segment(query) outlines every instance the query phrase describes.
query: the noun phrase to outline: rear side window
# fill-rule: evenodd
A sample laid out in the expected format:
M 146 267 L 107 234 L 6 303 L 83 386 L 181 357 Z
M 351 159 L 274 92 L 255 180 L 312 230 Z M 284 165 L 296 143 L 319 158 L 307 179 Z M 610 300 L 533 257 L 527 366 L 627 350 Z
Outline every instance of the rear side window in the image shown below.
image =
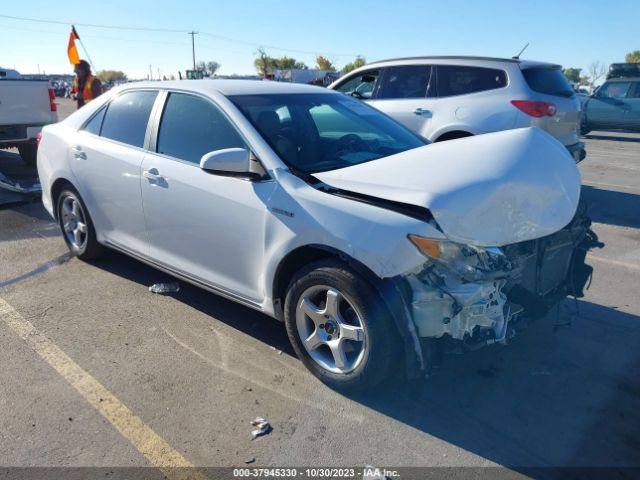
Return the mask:
M 523 75 L 529 87 L 536 92 L 548 95 L 566 97 L 571 97 L 575 95 L 574 90 L 561 70 L 557 68 L 530 68 L 522 70 Z
M 177 93 L 171 93 L 165 106 L 160 125 L 157 144 L 158 153 L 168 155 L 179 159 L 198 164 L 204 154 L 217 150 L 236 147 L 247 148 L 246 144 L 227 118 L 216 106 L 206 99 L 192 95 Z
M 361 73 L 349 79 L 344 83 L 337 87 L 336 90 L 346 94 L 351 95 L 357 98 L 366 99 L 371 99 L 379 74 L 379 71 L 375 70 Z
M 420 98 L 424 98 L 430 96 L 431 84 L 431 74 L 432 70 L 431 66 L 418 65 L 408 66 L 391 67 L 386 70 L 378 98 L 385 99 Z
M 143 148 L 145 135 L 149 118 L 157 93 L 153 91 L 136 91 L 134 92 L 127 92 L 119 96 L 110 103 L 108 107 L 102 123 L 101 136 L 134 146 Z
M 485 91 L 505 87 L 507 84 L 507 76 L 505 71 L 496 69 L 477 67 L 445 65 L 437 65 L 437 82 L 438 96 L 443 97 Z

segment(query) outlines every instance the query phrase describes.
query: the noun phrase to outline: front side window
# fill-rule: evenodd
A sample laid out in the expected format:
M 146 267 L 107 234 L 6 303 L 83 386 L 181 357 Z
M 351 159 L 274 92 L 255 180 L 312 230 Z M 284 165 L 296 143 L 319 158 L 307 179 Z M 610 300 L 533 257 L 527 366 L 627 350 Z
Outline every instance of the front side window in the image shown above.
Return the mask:
M 362 99 L 371 99 L 380 71 L 374 70 L 361 73 L 351 78 L 337 87 L 336 90 L 349 95 Z
M 108 106 L 102 124 L 100 135 L 104 137 L 134 146 L 142 148 L 144 144 L 145 135 L 151 111 L 157 95 L 156 91 L 133 91 L 123 93 L 112 101 Z
M 490 90 L 505 87 L 507 84 L 507 75 L 503 70 L 478 67 L 445 65 L 437 65 L 437 84 L 438 96 L 442 97 L 466 94 Z
M 308 173 L 313 173 L 346 167 L 388 156 L 425 145 L 425 141 L 404 127 L 372 107 L 354 98 L 328 93 L 308 94 L 275 94 L 234 96 L 228 97 L 247 118 L 285 163 L 296 170 Z M 281 113 L 285 110 L 289 113 L 285 118 Z M 291 117 L 291 122 L 284 120 Z
M 197 96 L 179 93 L 171 93 L 168 98 L 161 119 L 157 143 L 157 152 L 166 155 L 197 164 L 205 154 L 213 151 L 230 148 L 247 148 L 246 144 L 224 114 L 212 102 Z
M 613 82 L 604 84 L 598 91 L 597 96 L 599 97 L 616 98 L 614 99 L 626 98 L 631 88 L 632 82 Z
M 431 95 L 431 76 L 432 68 L 429 66 L 419 65 L 409 66 L 391 67 L 386 70 L 378 98 L 385 99 L 424 98 Z

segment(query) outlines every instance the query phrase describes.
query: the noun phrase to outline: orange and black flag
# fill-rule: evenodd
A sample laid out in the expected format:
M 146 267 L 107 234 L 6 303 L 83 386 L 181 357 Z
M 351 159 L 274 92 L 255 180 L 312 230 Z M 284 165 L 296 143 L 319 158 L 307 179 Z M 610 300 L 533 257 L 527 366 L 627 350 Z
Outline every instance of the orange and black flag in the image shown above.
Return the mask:
M 70 63 L 75 65 L 80 63 L 80 60 L 77 48 L 75 44 L 75 40 L 80 38 L 79 37 L 76 30 L 72 24 L 72 29 L 70 35 L 68 45 L 68 55 Z

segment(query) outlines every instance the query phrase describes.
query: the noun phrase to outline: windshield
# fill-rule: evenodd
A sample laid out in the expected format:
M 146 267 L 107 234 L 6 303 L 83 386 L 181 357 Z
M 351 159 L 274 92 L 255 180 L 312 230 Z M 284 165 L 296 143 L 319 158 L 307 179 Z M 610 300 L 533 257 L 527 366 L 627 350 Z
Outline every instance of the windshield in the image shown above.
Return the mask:
M 574 96 L 574 91 L 567 79 L 561 70 L 557 68 L 552 68 L 545 67 L 541 68 L 530 68 L 522 70 L 523 75 L 527 83 L 531 89 L 537 92 L 549 95 L 566 97 L 570 97 Z
M 228 97 L 248 119 L 288 166 L 305 173 L 314 173 L 346 167 L 377 159 L 422 146 L 428 143 L 379 111 L 353 98 L 339 94 L 319 93 L 315 94 L 279 94 L 234 96 Z

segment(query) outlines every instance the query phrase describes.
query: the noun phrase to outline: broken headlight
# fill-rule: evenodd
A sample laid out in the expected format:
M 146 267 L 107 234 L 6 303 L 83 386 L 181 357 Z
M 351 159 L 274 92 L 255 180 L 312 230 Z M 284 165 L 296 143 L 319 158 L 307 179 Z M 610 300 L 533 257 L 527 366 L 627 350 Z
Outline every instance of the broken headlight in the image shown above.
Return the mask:
M 418 249 L 424 255 L 433 262 L 452 270 L 463 278 L 476 279 L 487 274 L 511 270 L 511 264 L 500 248 L 492 247 L 486 248 L 452 242 L 429 239 L 416 235 L 408 235 L 409 239 Z

